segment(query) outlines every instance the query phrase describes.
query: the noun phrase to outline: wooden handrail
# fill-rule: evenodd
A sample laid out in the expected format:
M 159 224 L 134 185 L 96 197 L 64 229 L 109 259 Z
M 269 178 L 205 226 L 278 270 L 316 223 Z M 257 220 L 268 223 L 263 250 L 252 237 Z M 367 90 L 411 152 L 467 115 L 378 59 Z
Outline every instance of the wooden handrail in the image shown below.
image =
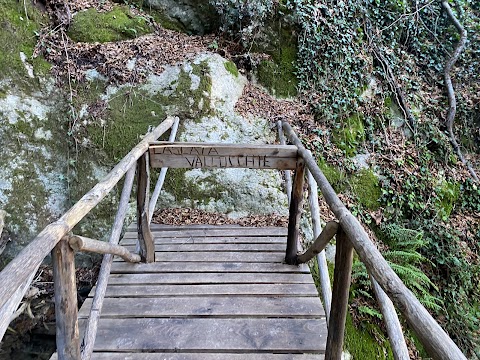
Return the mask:
M 297 146 L 299 155 L 303 158 L 308 169 L 316 181 L 329 207 L 336 217 L 341 227 L 346 234 L 353 247 L 369 272 L 403 315 L 411 327 L 415 332 L 428 353 L 435 359 L 466 359 L 463 353 L 409 289 L 405 286 L 401 280 L 388 264 L 374 244 L 360 223 L 343 204 L 310 153 L 305 148 L 288 123 L 284 121 L 283 126 L 284 130 L 293 145 Z
M 106 254 L 103 258 L 92 303 L 88 320 L 86 325 L 84 339 L 84 346 L 82 350 L 82 360 L 89 360 L 92 354 L 97 331 L 99 317 L 102 309 L 107 287 L 109 277 L 113 260 L 113 254 Z M 111 233 L 109 243 L 113 245 L 118 244 L 127 212 L 128 205 L 134 181 L 136 166 L 132 166 L 126 173 L 125 180 L 117 211 Z
M 44 228 L 37 237 L 14 258 L 3 270 L 0 274 L 0 310 L 5 305 L 14 294 L 22 283 L 28 279 L 36 270 L 43 260 L 63 237 L 81 220 L 105 197 L 124 175 L 148 149 L 149 143 L 157 139 L 172 126 L 175 120 L 173 117 L 169 117 L 159 125 L 150 133 L 145 136 L 142 141 L 129 152 L 102 181 L 98 183 L 58 220 Z
M 110 254 L 118 256 L 127 262 L 136 263 L 141 262 L 141 258 L 140 255 L 131 252 L 126 248 L 122 246 L 101 241 L 77 235 L 72 235 L 74 236 L 69 237 L 69 244 L 71 248 L 75 251 L 92 252 L 104 255 L 106 254 Z
M 168 167 L 163 167 L 160 171 L 159 176 L 150 200 L 149 209 L 149 222 L 150 224 L 154 213 L 157 202 L 165 180 L 168 169 Z M 176 137 L 177 132 L 179 125 L 179 119 L 177 118 L 172 126 L 170 135 L 168 141 L 170 142 L 174 142 Z

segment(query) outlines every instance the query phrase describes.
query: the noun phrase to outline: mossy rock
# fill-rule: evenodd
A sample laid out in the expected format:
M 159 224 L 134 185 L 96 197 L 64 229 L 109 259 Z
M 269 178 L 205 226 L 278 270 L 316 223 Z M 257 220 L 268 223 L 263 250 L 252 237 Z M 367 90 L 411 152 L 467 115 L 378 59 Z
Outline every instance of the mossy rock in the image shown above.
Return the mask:
M 80 12 L 75 15 L 72 23 L 69 29 L 68 34 L 73 41 L 80 42 L 98 42 L 102 43 L 114 41 L 119 41 L 134 38 L 152 32 L 152 28 L 143 17 L 133 15 L 127 6 L 114 6 L 113 10 L 106 12 L 98 12 L 96 9 L 92 8 Z
M 347 182 L 347 178 L 346 174 L 342 171 L 333 166 L 328 164 L 321 158 L 318 163 L 321 170 L 331 185 L 337 193 L 343 192 L 346 188 Z
M 372 171 L 366 169 L 362 169 L 359 173 L 352 177 L 350 181 L 354 192 L 358 199 L 361 204 L 370 210 L 377 210 L 380 205 L 379 200 L 382 194 L 378 179 Z
M 47 16 L 29 2 L 24 3 L 13 0 L 0 0 L 0 26 L 2 30 L 0 32 L 0 79 L 7 78 L 14 78 L 16 86 L 22 85 L 21 82 L 28 82 L 28 85 L 21 87 L 27 89 L 32 89 L 32 81 L 27 76 L 27 71 L 20 57 L 20 52 L 24 53 L 28 62 L 33 66 L 34 74 L 39 75 L 46 75 L 52 66 L 41 56 L 32 58 L 37 40 L 36 35 L 42 26 L 48 23 Z
M 256 69 L 257 76 L 260 83 L 275 95 L 279 97 L 291 97 L 297 94 L 298 81 L 295 74 L 296 69 L 295 65 L 297 57 L 298 48 L 297 43 L 297 35 L 293 26 L 285 23 L 280 19 L 274 19 L 264 27 L 261 39 L 253 46 L 252 50 L 256 52 L 262 52 L 271 56 L 272 60 L 262 60 Z
M 234 76 L 237 77 L 239 76 L 239 72 L 237 66 L 233 62 L 229 60 L 230 61 L 226 61 L 224 64 L 225 69 Z
M 355 327 L 351 314 L 347 311 L 347 315 L 345 331 L 345 347 L 350 353 L 353 359 L 379 359 L 392 360 L 394 359 L 391 347 L 389 343 L 377 325 L 363 321 L 359 324 L 360 328 Z M 382 344 L 379 344 L 375 339 L 383 339 Z
M 124 88 L 119 91 L 108 103 L 107 120 L 102 124 L 97 124 L 88 128 L 90 139 L 99 147 L 104 149 L 108 156 L 116 161 L 120 159 L 127 154 L 128 150 L 132 148 L 141 140 L 140 136 L 148 132 L 149 127 L 158 125 L 165 118 L 165 113 L 162 106 L 144 91 L 138 90 L 134 91 Z
M 355 155 L 357 151 L 357 147 L 362 144 L 365 139 L 365 131 L 363 123 L 363 115 L 356 113 L 341 121 L 336 127 L 333 131 L 333 143 L 345 152 L 346 156 L 350 157 Z

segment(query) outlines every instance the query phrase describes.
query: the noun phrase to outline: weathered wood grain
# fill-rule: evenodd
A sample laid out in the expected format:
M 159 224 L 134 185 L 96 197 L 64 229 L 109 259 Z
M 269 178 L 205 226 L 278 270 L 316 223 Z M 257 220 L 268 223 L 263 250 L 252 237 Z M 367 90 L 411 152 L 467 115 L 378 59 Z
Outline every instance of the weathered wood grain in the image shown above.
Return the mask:
M 313 158 L 304 147 L 287 122 L 283 122 L 283 127 L 291 142 L 297 146 L 299 154 L 305 161 L 308 168 L 317 182 L 327 203 L 336 216 L 339 222 L 351 241 L 357 253 L 369 272 L 375 279 L 404 316 L 417 335 L 430 356 L 436 359 L 467 359 L 459 348 L 429 313 L 410 290 L 406 287 L 398 276 L 390 267 L 359 222 L 343 204 Z
M 207 316 L 222 317 L 256 317 L 321 318 L 324 314 L 318 297 L 307 297 L 299 298 L 266 296 L 258 297 L 246 296 L 242 297 L 220 296 L 198 296 L 193 299 L 188 296 L 163 297 L 159 298 L 154 297 L 134 298 L 109 298 L 105 299 L 102 311 L 102 318 L 132 318 L 181 317 L 203 317 Z M 87 299 L 79 314 L 79 318 L 86 318 L 89 314 L 88 308 L 91 304 L 91 299 Z
M 392 352 L 395 360 L 408 360 L 410 357 L 408 349 L 403 335 L 403 331 L 394 306 L 392 302 L 378 284 L 374 278 L 370 275 L 372 286 L 383 316 L 383 319 L 386 325 L 388 337 L 392 348 Z
M 200 251 L 207 252 L 230 252 L 234 251 L 241 252 L 285 252 L 285 245 L 281 243 L 265 244 L 210 244 L 196 243 L 198 244 L 186 243 L 178 243 L 174 244 L 155 244 L 155 252 L 174 252 L 178 251 L 183 252 L 196 252 Z M 134 245 L 125 245 L 121 244 L 125 247 L 123 248 L 132 251 L 136 250 Z
M 109 280 L 109 284 L 116 285 L 121 284 L 130 285 L 137 284 L 135 285 L 143 284 L 147 285 L 154 284 L 202 284 L 225 283 L 231 284 L 240 283 L 308 283 L 312 282 L 310 274 L 293 274 L 285 273 L 281 274 L 235 273 L 208 273 L 204 274 L 198 273 L 190 273 L 186 276 L 176 273 L 165 273 L 160 276 L 156 274 L 112 274 Z
M 290 170 L 286 170 L 285 172 L 284 170 L 285 184 L 285 189 L 287 196 L 289 205 L 291 201 L 292 183 L 291 173 Z M 286 145 L 286 140 L 283 131 L 282 125 L 282 121 L 280 119 L 277 123 L 277 129 L 279 137 L 279 141 L 281 145 Z
M 295 169 L 297 156 L 296 150 L 296 146 L 268 145 L 221 144 L 189 143 L 159 143 L 150 145 L 151 165 L 153 167 L 190 168 L 242 168 L 265 169 Z
M 26 281 L 42 262 L 58 242 L 65 235 L 110 192 L 127 171 L 148 148 L 150 142 L 156 139 L 168 129 L 174 123 L 174 118 L 169 117 L 150 133 L 121 160 L 103 180 L 98 183 L 58 220 L 44 228 L 37 237 L 14 258 L 3 270 L 0 274 L 0 310 L 17 290 L 19 285 Z
M 77 302 L 77 296 L 74 252 L 69 246 L 67 238 L 63 238 L 55 247 L 52 251 L 52 258 L 54 285 L 55 307 L 56 329 L 56 343 L 58 356 L 60 360 L 76 360 L 80 359 L 80 340 L 77 315 L 78 311 Z
M 275 262 L 282 263 L 284 258 L 283 253 L 270 253 L 236 252 L 212 252 L 214 253 L 206 252 L 156 252 L 155 255 L 157 261 L 162 262 L 173 262 L 182 261 L 187 262 L 191 261 L 195 262 L 204 261 L 206 258 L 213 262 Z M 120 261 L 120 259 L 116 257 L 116 261 Z
M 105 295 L 113 259 L 113 254 L 107 254 L 103 257 L 92 302 L 92 305 L 89 310 L 89 318 L 85 325 L 82 354 L 82 360 L 89 360 L 92 353 L 95 340 L 98 323 Z M 109 244 L 115 245 L 119 242 L 124 222 L 126 216 L 136 170 L 136 166 L 132 164 L 132 167 L 127 171 L 116 215 L 112 226 L 112 230 L 110 235 Z
M 208 295 L 220 295 L 237 296 L 254 295 L 277 296 L 299 297 L 310 296 L 318 296 L 314 283 L 307 283 L 297 284 L 293 283 L 285 284 L 246 284 L 193 284 L 159 285 L 151 284 L 147 287 L 140 285 L 111 285 L 107 288 L 106 297 L 149 297 L 154 296 L 158 297 L 171 296 L 183 296 L 188 295 L 192 297 Z M 92 289 L 91 297 L 94 290 Z
M 156 228 L 155 224 L 151 224 L 151 230 L 155 237 L 188 237 L 192 236 L 199 237 L 203 236 L 212 237 L 227 237 L 238 236 L 245 237 L 252 236 L 256 237 L 259 236 L 272 236 L 270 237 L 286 236 L 288 231 L 287 228 L 277 227 L 266 228 L 256 227 L 237 227 L 233 228 L 220 226 L 214 229 L 198 228 L 184 229 L 177 227 L 174 229 L 166 229 Z
M 234 354 L 230 352 L 226 353 L 169 353 L 162 352 L 154 353 L 131 353 L 99 352 L 95 352 L 92 357 L 93 360 L 200 360 L 223 360 L 227 359 L 232 360 L 324 360 L 324 354 L 273 354 L 253 352 L 252 353 Z M 58 359 L 55 353 L 51 358 L 51 360 L 58 360 Z
M 331 221 L 327 223 L 322 231 L 308 249 L 303 253 L 298 256 L 296 262 L 300 264 L 302 263 L 306 263 L 312 259 L 316 255 L 323 251 L 328 244 L 333 238 L 337 232 L 338 227 L 338 223 L 334 221 Z
M 163 186 L 168 169 L 169 168 L 165 167 L 161 168 L 159 176 L 153 192 L 151 198 L 149 205 L 149 224 L 151 222 L 159 196 Z M 169 137 L 169 142 L 174 142 L 178 128 L 179 124 L 179 119 L 177 118 L 172 126 L 171 131 Z
M 239 351 L 243 352 L 261 350 L 265 352 L 284 352 L 295 353 L 302 352 L 323 353 L 325 348 L 326 328 L 325 319 L 219 319 L 215 318 L 187 319 L 180 319 L 148 318 L 146 319 L 105 319 L 100 322 L 95 347 L 95 351 L 142 351 L 146 352 L 159 351 Z
M 232 262 L 225 263 L 219 262 L 212 263 L 210 262 L 157 262 L 150 264 L 131 264 L 123 262 L 114 262 L 110 273 L 173 273 L 177 272 L 184 273 L 197 272 L 201 273 L 216 272 L 240 272 L 277 273 L 309 273 L 309 269 L 307 265 L 303 264 L 297 266 L 293 266 L 279 263 L 254 263 Z
M 148 153 L 146 153 L 140 157 L 137 162 L 137 228 L 139 252 L 143 262 L 150 263 L 155 262 L 155 249 L 153 237 L 150 228 L 148 211 L 149 207 L 149 202 L 150 180 L 148 161 Z
M 328 334 L 325 358 L 329 360 L 341 360 L 344 341 L 346 318 L 348 307 L 349 292 L 351 280 L 351 275 L 353 260 L 353 248 L 343 229 L 339 228 L 337 232 L 336 243 L 336 249 L 334 275 L 332 298 L 332 305 L 328 327 Z
M 72 249 L 76 251 L 91 252 L 102 254 L 110 254 L 115 255 L 120 257 L 124 260 L 129 262 L 136 263 L 141 261 L 141 257 L 137 254 L 130 252 L 128 248 L 118 245 L 108 243 L 76 235 L 69 237 L 69 244 Z
M 255 243 L 259 244 L 282 243 L 285 247 L 286 241 L 286 237 L 268 237 L 260 236 L 256 237 L 250 236 L 243 237 L 239 236 L 225 237 L 191 237 L 154 237 L 155 244 L 196 244 L 200 243 L 209 244 L 233 243 L 240 244 L 250 244 Z M 121 245 L 131 245 L 136 243 L 136 236 L 132 237 L 129 232 L 122 241 Z
M 331 306 L 332 292 L 328 267 L 326 259 L 325 250 L 322 249 L 317 255 L 317 259 L 319 278 L 320 286 L 327 319 L 327 326 L 328 324 Z M 320 216 L 320 212 L 318 194 L 318 185 L 308 169 L 307 172 L 307 180 L 309 196 L 308 197 L 311 216 L 314 239 L 318 238 L 322 231 L 322 222 Z
M 287 241 L 285 260 L 286 263 L 292 265 L 296 264 L 297 258 L 299 235 L 299 228 L 303 205 L 303 192 L 305 173 L 305 165 L 303 160 L 299 160 L 296 166 L 289 210 L 289 217 Z

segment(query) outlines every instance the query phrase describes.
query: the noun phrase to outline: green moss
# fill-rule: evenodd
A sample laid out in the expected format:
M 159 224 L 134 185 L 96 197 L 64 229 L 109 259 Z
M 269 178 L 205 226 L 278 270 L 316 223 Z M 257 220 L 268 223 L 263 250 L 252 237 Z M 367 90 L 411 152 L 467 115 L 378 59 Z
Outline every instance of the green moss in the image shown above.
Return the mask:
M 74 16 L 72 24 L 69 29 L 68 34 L 75 42 L 99 42 L 101 43 L 113 41 L 117 41 L 134 38 L 151 32 L 152 29 L 144 18 L 132 14 L 127 6 L 115 6 L 110 12 L 98 12 L 96 9 L 92 8 L 80 12 Z
M 379 200 L 382 194 L 381 189 L 379 185 L 379 180 L 371 170 L 362 169 L 360 172 L 351 178 L 351 183 L 353 190 L 357 197 L 360 203 L 368 209 L 373 210 L 378 209 L 380 205 Z
M 389 343 L 379 328 L 375 324 L 363 322 L 360 325 L 361 329 L 356 328 L 354 324 L 350 313 L 347 312 L 346 326 L 345 331 L 345 347 L 350 353 L 353 359 L 393 359 L 393 354 Z M 375 339 L 382 339 L 382 343 L 380 345 Z M 371 335 L 375 333 L 375 337 Z
M 261 51 L 266 53 L 272 57 L 272 61 L 262 60 L 257 68 L 257 73 L 259 82 L 277 96 L 282 97 L 289 97 L 297 95 L 297 89 L 298 81 L 295 75 L 295 65 L 297 54 L 297 42 L 295 32 L 288 28 L 283 28 L 279 20 L 273 27 L 276 25 L 277 29 L 271 33 L 267 34 L 269 37 L 270 46 L 262 47 L 256 47 L 255 51 Z
M 183 69 L 181 71 L 177 82 L 172 84 L 172 86 L 176 86 L 174 93 L 169 96 L 165 96 L 161 97 L 162 104 L 163 103 L 170 106 L 175 106 L 178 110 L 182 109 L 180 115 L 196 118 L 202 116 L 211 114 L 212 112 L 210 100 L 210 96 L 212 88 L 212 80 L 209 74 L 210 70 L 207 61 L 203 61 L 198 64 L 192 64 L 192 67 L 191 74 L 189 73 Z M 192 74 L 200 79 L 197 87 L 192 87 L 192 80 L 191 75 Z M 190 106 L 186 106 L 186 104 L 190 104 Z
M 124 88 L 117 93 L 108 103 L 108 109 L 105 123 L 102 125 L 98 123 L 88 128 L 90 139 L 98 146 L 104 149 L 109 157 L 115 160 L 119 160 L 124 156 L 141 140 L 140 136 L 147 133 L 149 126 L 157 126 L 166 115 L 161 105 L 145 92 L 141 91 L 132 91 Z
M 450 216 L 453 210 L 454 206 L 458 199 L 460 194 L 460 184 L 453 182 L 443 181 L 438 184 L 436 189 L 437 199 L 435 203 L 438 213 L 441 217 L 445 222 Z
M 156 23 L 160 24 L 163 28 L 183 33 L 188 33 L 187 29 L 185 27 L 180 21 L 173 19 L 166 15 L 162 12 L 157 10 L 152 10 L 148 12 L 152 16 Z
M 329 182 L 337 193 L 341 193 L 345 190 L 347 183 L 347 178 L 344 172 L 328 164 L 321 158 L 318 163 L 319 166 L 322 171 Z
M 47 73 L 50 67 L 42 57 L 37 58 L 32 60 L 32 58 L 37 39 L 36 34 L 40 29 L 42 25 L 48 22 L 46 15 L 42 13 L 28 1 L 24 3 L 13 0 L 0 0 L 0 26 L 2 30 L 0 32 L 0 79 L 11 77 L 16 78 L 16 85 L 20 85 L 20 79 L 24 78 L 28 80 L 29 84 L 27 87 L 31 89 L 32 83 L 27 77 L 27 72 L 20 58 L 20 51 L 26 55 L 28 61 L 33 65 L 35 74 L 42 74 Z
M 356 113 L 351 116 L 341 121 L 333 131 L 333 139 L 334 144 L 345 152 L 346 156 L 350 157 L 354 155 L 357 150 L 357 146 L 363 142 L 365 138 L 365 132 L 363 122 L 363 115 Z
M 224 63 L 224 65 L 225 69 L 234 76 L 237 77 L 239 76 L 239 72 L 235 64 L 231 61 L 228 61 Z

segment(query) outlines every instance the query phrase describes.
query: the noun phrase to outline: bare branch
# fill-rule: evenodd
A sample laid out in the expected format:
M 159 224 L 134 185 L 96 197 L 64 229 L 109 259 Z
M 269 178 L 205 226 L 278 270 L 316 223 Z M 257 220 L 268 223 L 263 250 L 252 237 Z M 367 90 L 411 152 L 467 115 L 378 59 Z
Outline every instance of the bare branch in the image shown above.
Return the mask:
M 476 182 L 480 182 L 480 181 L 475 171 L 470 163 L 468 163 L 464 156 L 456 139 L 453 128 L 456 112 L 456 99 L 451 77 L 450 74 L 452 68 L 458 59 L 460 55 L 464 50 L 467 39 L 467 32 L 460 22 L 458 21 L 449 4 L 446 0 L 442 0 L 442 5 L 446 12 L 448 17 L 460 34 L 460 39 L 453 53 L 447 61 L 444 70 L 444 79 L 448 97 L 449 107 L 446 120 L 446 124 L 450 139 L 450 141 L 457 155 L 460 159 L 467 167 L 472 177 Z

